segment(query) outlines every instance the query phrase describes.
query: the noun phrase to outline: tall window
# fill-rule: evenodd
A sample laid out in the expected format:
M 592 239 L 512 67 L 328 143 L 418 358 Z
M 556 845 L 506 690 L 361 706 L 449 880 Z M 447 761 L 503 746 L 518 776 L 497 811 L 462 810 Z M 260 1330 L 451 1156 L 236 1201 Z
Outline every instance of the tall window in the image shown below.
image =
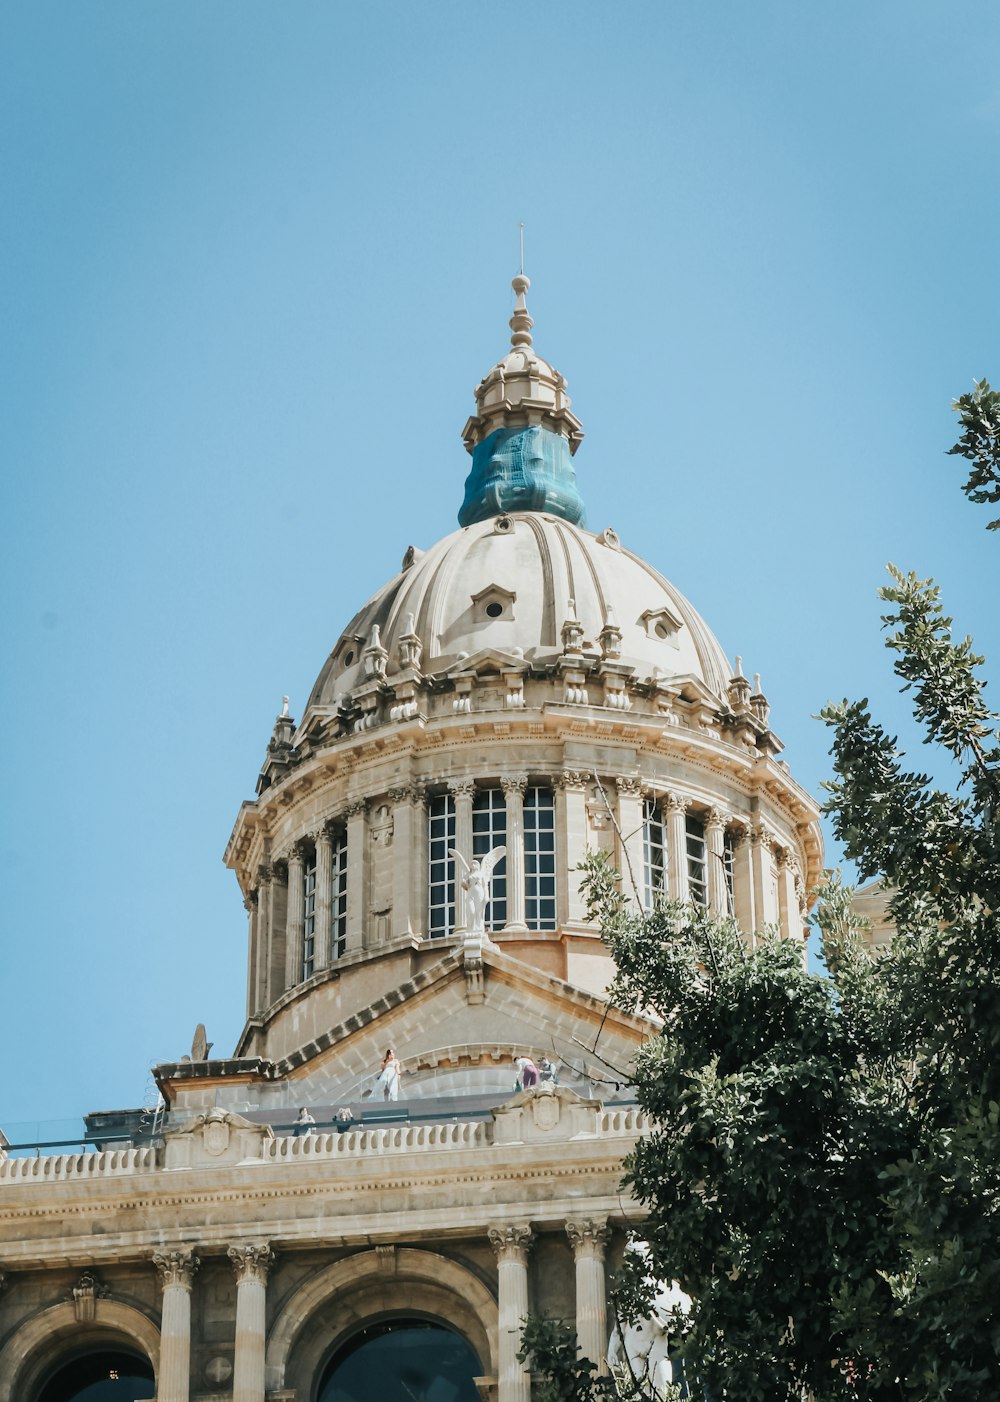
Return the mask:
M 527 927 L 534 930 L 554 930 L 556 926 L 555 876 L 555 818 L 554 797 L 551 789 L 535 786 L 527 787 L 524 798 L 525 868 L 525 916 Z
M 726 899 L 726 914 L 735 919 L 734 870 L 734 847 L 732 833 L 727 830 L 724 835 L 723 858 L 723 864 Z
M 689 898 L 692 903 L 707 906 L 707 852 L 703 821 L 689 814 L 685 821 Z
M 331 936 L 331 961 L 341 958 L 345 954 L 347 931 L 347 832 L 339 832 L 332 837 Z
M 429 835 L 428 853 L 429 857 L 428 880 L 429 901 L 428 908 L 428 932 L 433 937 L 451 934 L 455 923 L 455 861 L 447 853 L 455 847 L 456 835 L 454 798 L 449 794 L 431 796 L 428 807 Z
M 316 853 L 314 849 L 305 859 L 303 874 L 304 908 L 302 979 L 309 979 L 315 970 L 316 889 L 317 863 Z
M 658 897 L 667 894 L 667 859 L 666 836 L 661 805 L 656 801 L 647 797 L 643 803 L 644 889 L 646 909 L 652 909 Z
M 506 806 L 503 791 L 498 787 L 477 790 L 473 803 L 473 857 L 480 858 L 487 856 L 494 847 L 506 844 Z M 493 871 L 490 898 L 485 911 L 486 930 L 500 930 L 507 921 L 507 860 L 505 856 Z

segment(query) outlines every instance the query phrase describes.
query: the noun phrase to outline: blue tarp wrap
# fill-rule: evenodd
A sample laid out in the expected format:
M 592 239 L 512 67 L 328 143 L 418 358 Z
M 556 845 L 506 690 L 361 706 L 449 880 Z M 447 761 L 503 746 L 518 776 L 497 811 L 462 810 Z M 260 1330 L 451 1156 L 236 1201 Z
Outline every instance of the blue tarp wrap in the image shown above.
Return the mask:
M 472 467 L 465 484 L 465 497 L 458 518 L 460 526 L 466 526 L 506 512 L 531 511 L 546 512 L 579 525 L 584 525 L 584 505 L 577 489 L 568 440 L 560 435 L 539 427 L 497 429 L 474 449 Z

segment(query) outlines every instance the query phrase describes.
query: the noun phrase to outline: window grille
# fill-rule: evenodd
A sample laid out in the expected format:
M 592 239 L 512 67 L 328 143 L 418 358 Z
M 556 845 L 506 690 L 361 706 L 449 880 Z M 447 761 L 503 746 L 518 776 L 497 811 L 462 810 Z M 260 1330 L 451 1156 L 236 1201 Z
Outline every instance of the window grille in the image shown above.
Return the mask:
M 315 967 L 316 888 L 317 860 L 315 850 L 305 858 L 303 873 L 303 890 L 304 912 L 302 960 L 302 980 L 308 979 L 313 974 Z
M 703 821 L 688 814 L 685 821 L 689 900 L 693 903 L 707 907 L 707 851 Z
M 525 921 L 530 930 L 554 930 L 556 926 L 555 875 L 555 808 L 553 791 L 548 788 L 533 786 L 526 790 L 524 799 L 525 865 Z
M 454 798 L 449 794 L 431 796 L 428 806 L 428 932 L 431 937 L 445 936 L 453 931 L 455 923 L 455 860 L 447 855 L 456 845 L 456 822 Z
M 503 791 L 498 787 L 477 790 L 473 802 L 473 857 L 482 858 L 497 846 L 506 844 L 506 805 Z M 492 874 L 491 897 L 485 910 L 485 923 L 487 930 L 500 930 L 507 922 L 507 860 L 505 856 L 497 865 Z
M 667 875 L 668 869 L 665 827 L 661 805 L 654 799 L 646 798 L 643 805 L 644 892 L 646 909 L 652 909 L 659 897 L 667 894 Z
M 333 836 L 332 843 L 331 938 L 331 961 L 341 958 L 346 951 L 347 925 L 347 836 L 344 831 Z

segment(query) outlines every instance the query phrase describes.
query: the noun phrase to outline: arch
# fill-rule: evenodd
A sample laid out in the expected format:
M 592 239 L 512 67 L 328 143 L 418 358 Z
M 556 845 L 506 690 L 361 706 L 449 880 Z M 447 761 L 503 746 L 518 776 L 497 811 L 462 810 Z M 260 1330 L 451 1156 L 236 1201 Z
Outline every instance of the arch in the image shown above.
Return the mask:
M 44 1372 L 59 1362 L 59 1347 L 125 1343 L 144 1352 L 152 1366 L 155 1379 L 158 1375 L 160 1335 L 158 1327 L 139 1309 L 113 1300 L 99 1299 L 95 1301 L 95 1318 L 90 1324 L 83 1324 L 77 1320 L 74 1302 L 65 1302 L 45 1309 L 27 1319 L 7 1341 L 0 1353 L 0 1402 L 23 1402 L 39 1384 Z
M 498 1367 L 498 1309 L 494 1295 L 471 1269 L 439 1253 L 411 1248 L 397 1248 L 390 1257 L 381 1251 L 365 1251 L 327 1266 L 305 1281 L 283 1305 L 268 1337 L 266 1352 L 266 1384 L 268 1388 L 296 1387 L 304 1399 L 333 1346 L 356 1327 L 372 1317 L 412 1311 L 412 1285 L 420 1284 L 420 1314 L 439 1318 L 466 1339 L 480 1358 L 485 1374 L 496 1374 Z

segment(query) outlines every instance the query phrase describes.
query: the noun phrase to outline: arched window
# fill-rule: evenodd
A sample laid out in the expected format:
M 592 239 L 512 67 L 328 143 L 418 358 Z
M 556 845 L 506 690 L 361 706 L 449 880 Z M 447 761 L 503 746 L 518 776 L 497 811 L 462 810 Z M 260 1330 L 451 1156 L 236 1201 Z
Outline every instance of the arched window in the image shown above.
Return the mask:
M 127 1350 L 117 1349 L 103 1349 L 87 1353 L 63 1365 L 51 1376 L 38 1395 L 37 1402 L 136 1402 L 140 1399 L 151 1399 L 155 1396 L 153 1370 L 147 1361 Z
M 439 1402 L 480 1402 L 474 1379 L 482 1374 L 479 1359 L 465 1339 L 439 1323 L 416 1317 L 401 1317 L 373 1323 L 356 1332 L 335 1354 L 323 1372 L 316 1402 L 412 1402 Z

